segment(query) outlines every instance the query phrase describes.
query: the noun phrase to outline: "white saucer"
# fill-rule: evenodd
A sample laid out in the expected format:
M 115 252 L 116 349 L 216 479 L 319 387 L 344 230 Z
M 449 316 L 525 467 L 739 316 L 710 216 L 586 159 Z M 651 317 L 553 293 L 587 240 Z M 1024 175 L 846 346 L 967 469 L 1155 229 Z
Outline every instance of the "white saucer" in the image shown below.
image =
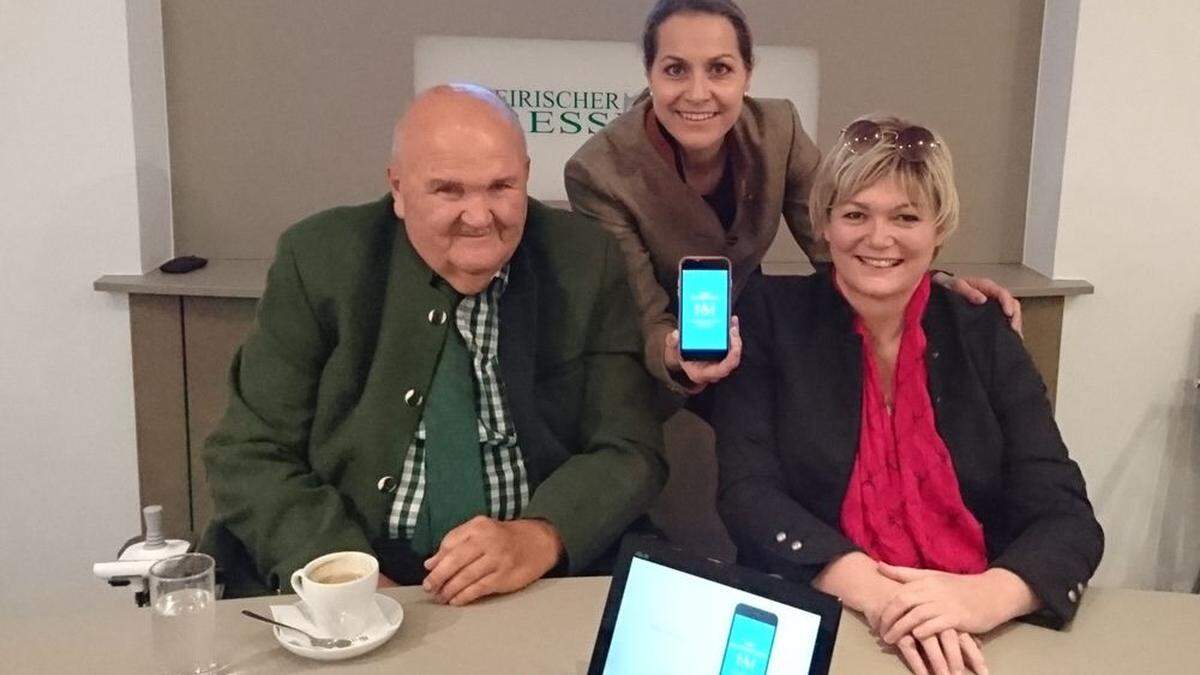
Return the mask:
M 374 600 L 379 613 L 370 619 L 363 635 L 354 639 L 352 645 L 344 648 L 320 648 L 312 647 L 307 637 L 285 628 L 273 627 L 273 633 L 278 642 L 287 650 L 299 656 L 324 661 L 331 661 L 347 659 L 369 652 L 383 644 L 395 634 L 404 619 L 403 607 L 389 596 L 377 593 Z M 306 631 L 317 637 L 326 636 L 311 621 L 309 611 L 302 600 L 289 605 L 272 605 L 270 609 L 274 619 Z

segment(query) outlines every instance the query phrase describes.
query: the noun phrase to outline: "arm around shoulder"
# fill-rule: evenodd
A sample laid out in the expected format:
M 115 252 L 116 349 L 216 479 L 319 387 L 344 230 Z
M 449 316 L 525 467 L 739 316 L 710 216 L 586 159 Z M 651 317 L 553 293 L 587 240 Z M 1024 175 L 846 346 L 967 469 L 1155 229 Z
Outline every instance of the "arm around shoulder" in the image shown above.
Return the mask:
M 812 263 L 818 262 L 823 256 L 821 243 L 816 241 L 813 234 L 809 208 L 809 195 L 813 185 L 813 181 L 822 154 L 804 129 L 798 113 L 793 104 L 789 100 L 788 105 L 791 112 L 791 142 L 787 160 L 783 206 L 783 216 L 796 241 Z

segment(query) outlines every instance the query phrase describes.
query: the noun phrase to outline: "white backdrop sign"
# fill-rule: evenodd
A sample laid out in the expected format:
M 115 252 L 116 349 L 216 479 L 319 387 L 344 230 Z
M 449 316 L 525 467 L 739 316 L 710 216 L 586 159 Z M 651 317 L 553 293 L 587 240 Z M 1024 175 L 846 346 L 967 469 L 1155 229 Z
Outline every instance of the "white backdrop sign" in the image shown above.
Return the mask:
M 529 193 L 539 199 L 562 200 L 566 198 L 562 177 L 565 161 L 592 135 L 627 109 L 646 84 L 639 48 L 630 43 L 603 41 L 573 41 L 437 36 L 421 36 L 414 43 L 415 83 L 417 91 L 444 82 L 474 82 L 495 90 L 518 113 L 526 134 L 532 166 Z M 816 51 L 809 48 L 758 46 L 750 92 L 755 96 L 792 99 L 811 138 L 816 136 L 819 70 Z

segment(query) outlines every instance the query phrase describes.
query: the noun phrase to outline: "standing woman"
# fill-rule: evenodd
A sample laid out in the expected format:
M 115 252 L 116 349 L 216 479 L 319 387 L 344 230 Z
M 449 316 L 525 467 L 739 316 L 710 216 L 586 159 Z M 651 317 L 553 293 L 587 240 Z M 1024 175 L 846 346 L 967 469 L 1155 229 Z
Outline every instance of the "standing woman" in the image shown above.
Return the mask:
M 734 320 L 728 358 L 718 363 L 683 362 L 678 347 L 675 294 L 678 260 L 687 255 L 725 256 L 732 261 L 734 299 L 755 273 L 776 234 L 781 214 L 801 248 L 814 261 L 824 257 L 812 238 L 806 198 L 821 154 L 804 130 L 795 107 L 787 100 L 749 98 L 748 93 L 754 64 L 751 33 L 743 11 L 731 0 L 659 0 L 649 13 L 641 43 L 649 89 L 627 111 L 581 147 L 565 166 L 565 185 L 573 209 L 598 219 L 617 239 L 626 258 L 633 291 L 641 313 L 648 370 L 677 393 L 695 394 L 731 373 L 740 360 L 741 340 Z M 987 279 L 957 280 L 945 275 L 955 290 L 979 303 L 996 296 L 1019 330 L 1019 303 L 1001 287 Z

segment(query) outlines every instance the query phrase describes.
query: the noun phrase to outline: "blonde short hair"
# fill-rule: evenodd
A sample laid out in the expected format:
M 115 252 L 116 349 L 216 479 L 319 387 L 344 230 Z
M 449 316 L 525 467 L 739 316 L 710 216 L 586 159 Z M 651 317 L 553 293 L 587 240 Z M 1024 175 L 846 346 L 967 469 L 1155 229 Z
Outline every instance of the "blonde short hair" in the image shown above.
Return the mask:
M 936 131 L 930 130 L 937 144 L 924 159 L 916 162 L 903 159 L 892 144 L 885 139 L 866 150 L 852 151 L 840 134 L 836 144 L 821 161 L 815 175 L 809 201 L 809 209 L 814 237 L 820 244 L 824 244 L 823 234 L 829 223 L 832 208 L 883 179 L 893 178 L 915 204 L 930 210 L 942 242 L 952 234 L 959 224 L 959 200 L 955 184 L 952 157 L 944 140 Z M 890 132 L 893 137 L 905 128 L 915 125 L 905 120 L 885 115 L 867 115 L 854 121 L 868 120 L 879 125 L 884 133 Z

